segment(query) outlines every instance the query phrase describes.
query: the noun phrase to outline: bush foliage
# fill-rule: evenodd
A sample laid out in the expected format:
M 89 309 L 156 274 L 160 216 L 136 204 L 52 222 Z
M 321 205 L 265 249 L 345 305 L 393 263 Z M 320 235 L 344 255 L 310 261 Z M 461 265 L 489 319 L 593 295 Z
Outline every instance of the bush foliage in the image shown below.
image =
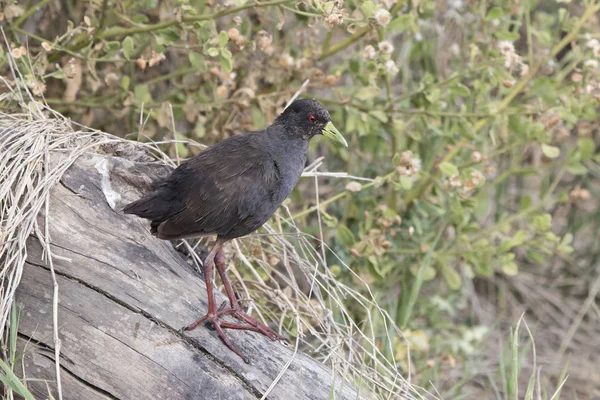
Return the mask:
M 373 179 L 369 182 L 322 178 L 320 210 L 329 244 L 363 280 L 369 283 L 382 305 L 394 318 L 411 345 L 396 343 L 394 356 L 400 368 L 408 368 L 409 349 L 418 384 L 434 383 L 439 390 L 456 394 L 470 377 L 481 373 L 465 368 L 484 355 L 485 337 L 503 323 L 476 312 L 480 300 L 502 315 L 505 296 L 521 296 L 511 284 L 525 274 L 568 276 L 593 273 L 593 268 L 575 263 L 577 258 L 595 261 L 594 238 L 576 244 L 579 233 L 597 232 L 594 177 L 599 173 L 597 146 L 597 111 L 600 98 L 597 2 L 583 2 L 422 0 L 338 1 L 246 0 L 99 0 L 76 2 L 26 0 L 5 5 L 0 17 L 12 54 L 20 66 L 29 90 L 75 121 L 116 134 L 146 141 L 178 140 L 177 145 L 165 144 L 173 156 L 185 158 L 201 151 L 187 140 L 210 144 L 235 133 L 264 128 L 308 79 L 303 95 L 319 99 L 331 112 L 333 121 L 349 140 L 349 149 L 319 140 L 311 144 L 312 156 L 327 154 L 328 170 Z M 317 232 L 313 184 L 304 182 L 295 190 L 289 205 L 306 232 Z M 482 387 L 507 397 L 516 390 L 499 368 Z M 329 262 L 338 279 L 350 282 L 356 278 L 334 258 Z M 0 67 L 7 78 L 9 69 L 6 50 L 0 50 Z M 14 98 L 1 97 L 2 107 L 14 106 Z M 567 296 L 575 288 L 564 283 Z M 499 390 L 494 380 L 505 382 Z

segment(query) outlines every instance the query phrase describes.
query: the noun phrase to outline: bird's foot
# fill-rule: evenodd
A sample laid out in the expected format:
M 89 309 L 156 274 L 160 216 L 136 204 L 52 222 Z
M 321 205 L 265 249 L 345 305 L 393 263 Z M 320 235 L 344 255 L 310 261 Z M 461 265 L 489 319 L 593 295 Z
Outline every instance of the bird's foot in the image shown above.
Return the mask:
M 273 341 L 279 341 L 286 342 L 285 338 L 267 326 L 259 322 L 253 317 L 247 314 L 238 306 L 235 306 L 227 308 L 222 308 L 218 311 L 219 315 L 229 314 L 246 323 L 244 324 L 239 324 L 223 322 L 221 324 L 224 328 L 243 330 L 247 330 L 261 333 Z
M 250 364 L 249 360 L 233 344 L 225 334 L 222 328 L 253 331 L 261 333 L 273 341 L 279 341 L 286 342 L 285 338 L 265 325 L 259 322 L 253 317 L 243 312 L 239 306 L 227 308 L 221 307 L 214 313 L 209 313 L 193 323 L 187 326 L 182 328 L 182 331 L 190 331 L 194 329 L 198 326 L 206 322 L 215 330 L 221 339 L 230 349 L 244 360 L 248 364 Z M 247 323 L 243 324 L 232 323 L 220 320 L 220 316 L 229 314 L 241 320 Z

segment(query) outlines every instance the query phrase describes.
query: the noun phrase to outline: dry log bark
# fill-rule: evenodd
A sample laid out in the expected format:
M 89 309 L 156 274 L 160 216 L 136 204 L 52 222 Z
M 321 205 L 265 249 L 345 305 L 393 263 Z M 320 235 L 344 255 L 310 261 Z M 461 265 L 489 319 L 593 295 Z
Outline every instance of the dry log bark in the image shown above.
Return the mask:
M 229 337 L 253 363 L 248 366 L 221 342 L 215 333 L 203 326 L 182 335 L 179 328 L 202 315 L 207 308 L 204 282 L 199 274 L 171 245 L 150 235 L 147 222 L 121 213 L 120 207 L 149 189 L 151 182 L 168 173 L 168 168 L 150 163 L 133 162 L 124 158 L 94 154 L 80 157 L 69 169 L 52 191 L 48 219 L 54 264 L 58 279 L 60 298 L 58 314 L 60 328 L 62 385 L 64 399 L 256 399 L 262 396 L 293 355 L 293 349 L 254 333 L 228 330 Z M 21 308 L 19 327 L 19 342 L 24 352 L 22 363 L 26 378 L 46 379 L 28 383 L 37 398 L 47 398 L 49 390 L 56 396 L 52 331 L 52 279 L 38 239 L 32 236 L 28 244 L 28 259 L 17 294 L 17 303 Z M 330 369 L 304 354 L 296 354 L 291 366 L 269 395 L 269 399 L 355 399 L 363 397 L 338 376 L 332 376 Z M 113 210 L 106 201 L 107 183 L 121 196 Z M 98 170 L 103 163 L 108 166 L 110 181 L 104 181 Z M 217 294 L 217 303 L 227 300 L 223 295 Z M 46 216 L 40 215 L 40 226 L 44 226 Z

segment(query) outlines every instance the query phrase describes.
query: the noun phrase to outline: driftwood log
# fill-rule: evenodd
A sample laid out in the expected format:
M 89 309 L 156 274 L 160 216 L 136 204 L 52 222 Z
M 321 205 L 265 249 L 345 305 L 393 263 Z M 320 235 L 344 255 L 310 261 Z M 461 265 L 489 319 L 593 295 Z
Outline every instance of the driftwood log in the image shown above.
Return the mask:
M 52 258 L 57 277 L 59 290 L 58 323 L 62 343 L 60 362 L 63 399 L 252 399 L 261 398 L 288 361 L 294 358 L 283 377 L 268 395 L 268 399 L 355 399 L 363 397 L 338 376 L 332 376 L 331 369 L 304 354 L 294 354 L 293 349 L 257 334 L 240 331 L 228 331 L 230 338 L 253 363 L 248 366 L 221 342 L 214 332 L 204 327 L 182 334 L 179 328 L 204 314 L 207 308 L 204 281 L 196 271 L 172 245 L 151 236 L 146 221 L 124 215 L 119 211 L 123 204 L 136 198 L 149 189 L 153 181 L 168 174 L 169 168 L 152 163 L 135 162 L 116 156 L 89 154 L 81 157 L 73 164 L 52 191 L 48 215 L 39 215 L 40 227 L 48 220 Z M 17 294 L 17 304 L 20 308 L 19 344 L 23 352 L 22 369 L 36 398 L 42 399 L 57 395 L 52 328 L 53 304 L 53 287 L 49 265 L 37 238 L 32 236 L 28 243 L 28 258 Z M 218 292 L 217 304 L 227 299 Z

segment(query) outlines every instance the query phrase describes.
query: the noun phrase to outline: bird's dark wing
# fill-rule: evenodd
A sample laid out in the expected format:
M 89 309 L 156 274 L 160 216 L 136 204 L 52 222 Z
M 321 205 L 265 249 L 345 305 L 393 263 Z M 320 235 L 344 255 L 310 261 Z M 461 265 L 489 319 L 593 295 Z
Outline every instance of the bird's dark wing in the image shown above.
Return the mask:
M 206 150 L 198 156 L 181 165 L 173 174 L 169 180 L 169 190 L 177 193 L 180 200 L 176 209 L 171 209 L 171 215 L 158 226 L 158 236 L 163 239 L 172 239 L 197 236 L 217 233 L 220 237 L 231 238 L 242 236 L 259 228 L 276 210 L 279 205 L 277 190 L 279 186 L 280 175 L 276 165 L 271 157 L 257 146 L 253 137 L 259 132 L 233 137 Z

